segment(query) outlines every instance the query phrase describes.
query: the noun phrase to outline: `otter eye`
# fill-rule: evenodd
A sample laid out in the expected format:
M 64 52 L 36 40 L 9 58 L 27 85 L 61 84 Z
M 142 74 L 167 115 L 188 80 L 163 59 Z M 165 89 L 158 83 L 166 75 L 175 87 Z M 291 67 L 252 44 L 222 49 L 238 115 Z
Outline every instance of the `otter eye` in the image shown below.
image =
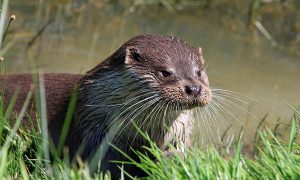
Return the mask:
M 202 75 L 202 71 L 200 70 L 199 71 L 198 69 L 197 74 L 200 78 Z
M 160 75 L 164 77 L 168 77 L 172 75 L 172 72 L 165 70 L 161 70 L 160 73 Z

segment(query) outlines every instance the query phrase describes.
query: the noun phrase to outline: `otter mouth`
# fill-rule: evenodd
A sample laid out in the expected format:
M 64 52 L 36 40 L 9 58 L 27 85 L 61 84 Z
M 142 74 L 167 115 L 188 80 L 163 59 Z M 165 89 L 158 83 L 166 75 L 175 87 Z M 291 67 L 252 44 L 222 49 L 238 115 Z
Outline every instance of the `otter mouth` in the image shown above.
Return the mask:
M 203 96 L 195 97 L 186 97 L 182 96 L 178 98 L 178 96 L 176 97 L 171 98 L 168 96 L 161 96 L 163 101 L 170 102 L 176 106 L 183 110 L 187 110 L 196 108 L 200 108 L 208 105 L 212 100 L 212 94 L 210 93 L 207 94 Z
M 200 108 L 208 105 L 212 100 L 212 95 L 213 97 L 211 90 L 208 88 L 206 88 L 202 93 L 196 94 L 187 94 L 180 91 L 181 92 L 173 91 L 158 91 L 160 92 L 159 95 L 162 99 L 163 101 L 170 102 L 176 106 L 176 107 L 180 107 L 180 109 L 185 110 L 197 108 Z
M 188 105 L 187 105 L 185 109 L 189 109 L 188 110 L 196 108 L 206 106 L 202 104 L 190 104 Z
M 185 109 L 193 109 L 199 107 L 203 107 L 207 105 L 211 102 L 212 98 L 211 94 L 210 96 L 202 98 L 199 98 L 195 99 L 190 101 L 192 102 L 189 102 L 185 103 L 187 108 Z
M 192 109 L 200 107 L 203 107 L 209 104 L 209 101 L 205 102 L 197 102 L 189 103 L 185 106 L 188 107 L 185 109 Z
M 211 102 L 211 99 L 207 99 L 203 100 L 200 100 L 202 101 L 196 100 L 194 100 L 190 102 L 186 102 L 178 101 L 177 100 L 178 104 L 180 104 L 182 109 L 187 110 L 196 108 L 203 107 L 207 105 Z

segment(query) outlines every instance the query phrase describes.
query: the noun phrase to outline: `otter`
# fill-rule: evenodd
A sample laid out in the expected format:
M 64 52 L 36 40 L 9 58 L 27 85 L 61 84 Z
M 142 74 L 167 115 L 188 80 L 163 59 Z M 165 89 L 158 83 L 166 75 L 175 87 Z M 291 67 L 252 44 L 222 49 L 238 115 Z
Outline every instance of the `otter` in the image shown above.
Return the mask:
M 193 109 L 207 105 L 211 101 L 212 97 L 208 79 L 204 66 L 204 61 L 201 48 L 195 48 L 186 42 L 176 37 L 156 35 L 139 35 L 126 42 L 114 53 L 94 68 L 82 76 L 64 75 L 59 82 L 62 87 L 67 86 L 60 96 L 64 98 L 55 104 L 55 111 L 49 110 L 52 116 L 48 116 L 49 122 L 48 128 L 54 144 L 58 145 L 69 96 L 71 92 L 71 87 L 77 86 L 77 100 L 74 113 L 65 144 L 68 148 L 71 158 L 79 156 L 86 161 L 101 160 L 100 168 L 104 171 L 109 170 L 114 177 L 119 177 L 120 169 L 117 164 L 110 161 L 127 161 L 124 153 L 138 161 L 136 155 L 132 150 L 145 152 L 145 147 L 149 142 L 144 138 L 143 132 L 163 150 L 168 150 L 169 143 L 179 148 L 179 145 L 190 146 L 192 142 L 190 137 L 193 129 Z M 123 170 L 138 176 L 142 174 L 137 168 L 127 164 Z M 52 87 L 55 92 L 56 86 L 48 87 L 47 77 L 52 75 L 45 75 L 47 100 Z M 68 77 L 68 85 L 63 85 L 63 77 Z

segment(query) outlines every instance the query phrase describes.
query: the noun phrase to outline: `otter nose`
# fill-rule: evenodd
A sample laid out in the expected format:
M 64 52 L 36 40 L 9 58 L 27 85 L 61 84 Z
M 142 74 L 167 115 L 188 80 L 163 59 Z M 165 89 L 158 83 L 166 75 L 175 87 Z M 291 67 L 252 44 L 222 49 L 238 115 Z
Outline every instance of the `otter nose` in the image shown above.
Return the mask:
M 193 85 L 189 86 L 186 86 L 185 89 L 186 93 L 189 95 L 197 96 L 198 95 L 201 93 L 201 86 Z

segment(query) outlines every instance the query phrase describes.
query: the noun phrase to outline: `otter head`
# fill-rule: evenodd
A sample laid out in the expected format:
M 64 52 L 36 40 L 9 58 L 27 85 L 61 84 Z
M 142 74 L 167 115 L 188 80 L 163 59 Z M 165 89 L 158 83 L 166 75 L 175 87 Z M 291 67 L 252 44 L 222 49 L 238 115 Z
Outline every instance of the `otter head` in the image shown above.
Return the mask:
M 145 79 L 148 79 L 149 85 L 152 88 L 166 101 L 178 104 L 178 106 L 184 109 L 189 109 L 195 107 L 207 105 L 211 101 L 212 96 L 207 75 L 205 71 L 201 48 L 193 48 L 192 46 L 176 37 L 167 37 L 155 35 L 141 35 L 131 39 L 119 49 L 124 52 L 119 54 L 125 54 L 123 65 L 130 67 L 131 71 L 133 71 Z

